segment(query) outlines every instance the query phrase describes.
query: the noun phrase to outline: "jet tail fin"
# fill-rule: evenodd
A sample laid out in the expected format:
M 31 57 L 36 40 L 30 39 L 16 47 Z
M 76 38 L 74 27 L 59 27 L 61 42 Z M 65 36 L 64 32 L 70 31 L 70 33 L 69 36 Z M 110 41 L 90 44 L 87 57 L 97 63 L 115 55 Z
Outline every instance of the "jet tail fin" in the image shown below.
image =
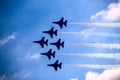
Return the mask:
M 57 35 L 57 31 L 59 30 L 57 30 L 56 29 L 54 33 L 56 37 Z
M 60 70 L 62 67 L 62 63 L 60 63 L 59 66 Z
M 64 49 L 64 40 L 61 44 L 61 45 Z
M 67 26 L 67 19 L 64 23 L 65 26 Z
M 45 43 L 48 47 L 48 38 L 45 42 Z
M 52 54 L 52 55 L 55 59 L 55 50 Z

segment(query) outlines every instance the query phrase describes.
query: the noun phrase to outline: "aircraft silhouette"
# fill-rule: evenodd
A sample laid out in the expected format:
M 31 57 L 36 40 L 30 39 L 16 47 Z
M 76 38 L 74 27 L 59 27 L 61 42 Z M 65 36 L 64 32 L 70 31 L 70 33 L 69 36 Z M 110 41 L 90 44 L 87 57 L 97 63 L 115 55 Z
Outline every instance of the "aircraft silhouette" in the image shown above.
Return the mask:
M 42 37 L 42 39 L 38 41 L 33 41 L 33 43 L 37 43 L 40 44 L 41 47 L 44 48 L 44 45 L 48 46 L 48 38 L 45 42 L 45 37 Z
M 56 72 L 59 66 L 60 70 L 62 67 L 62 63 L 58 64 L 58 60 L 56 60 L 56 62 L 52 64 L 48 64 L 47 66 L 50 66 L 54 68 L 55 70 Z
M 62 30 L 64 24 L 65 28 L 67 25 L 67 20 L 64 21 L 64 20 L 63 16 L 59 21 L 53 22 L 51 23 L 58 24 Z
M 64 40 L 62 43 L 60 38 L 57 42 L 51 43 L 49 44 L 56 46 L 59 51 L 60 47 L 61 45 L 64 49 Z
M 55 58 L 55 52 L 56 54 L 55 50 L 52 54 L 52 49 L 49 50 L 49 51 L 45 53 L 41 53 L 41 55 L 43 55 L 47 56 L 50 61 L 52 55 L 53 58 Z
M 43 31 L 43 33 L 45 33 L 49 34 L 52 39 L 54 34 L 56 37 L 57 35 L 57 30 L 54 31 L 54 27 L 53 27 L 48 31 Z

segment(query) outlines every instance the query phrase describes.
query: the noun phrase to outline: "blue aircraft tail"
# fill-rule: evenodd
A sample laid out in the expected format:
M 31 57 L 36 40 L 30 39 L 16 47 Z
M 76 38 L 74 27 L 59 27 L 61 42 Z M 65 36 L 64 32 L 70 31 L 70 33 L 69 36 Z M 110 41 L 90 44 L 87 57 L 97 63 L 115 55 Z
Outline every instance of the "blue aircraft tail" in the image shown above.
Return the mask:
M 52 54 L 52 55 L 55 59 L 55 50 Z
M 64 23 L 65 26 L 67 26 L 67 19 Z
M 62 67 L 62 64 L 61 62 L 58 66 L 61 70 Z
M 57 30 L 56 29 L 54 33 L 56 37 L 57 35 L 57 31 L 59 30 Z
M 45 43 L 48 47 L 48 38 L 45 42 Z
M 61 45 L 64 49 L 64 40 L 61 44 Z

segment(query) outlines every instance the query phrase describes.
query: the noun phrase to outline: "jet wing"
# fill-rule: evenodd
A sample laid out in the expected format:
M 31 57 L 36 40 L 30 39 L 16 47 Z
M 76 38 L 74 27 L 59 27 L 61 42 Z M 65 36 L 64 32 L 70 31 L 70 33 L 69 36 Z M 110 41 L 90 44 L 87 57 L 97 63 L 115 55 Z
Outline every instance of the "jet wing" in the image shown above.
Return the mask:
M 55 71 L 57 71 L 58 65 L 58 59 L 54 64 L 55 66 L 54 67 Z
M 45 37 L 44 37 L 40 40 L 43 41 L 44 41 Z
M 50 61 L 51 57 L 52 56 L 47 56 Z
M 62 18 L 61 17 L 60 22 L 63 22 L 64 18 Z
M 44 43 L 42 43 L 40 44 L 42 48 L 44 47 Z
M 57 66 L 54 67 L 55 71 L 57 71 Z
M 60 45 L 56 45 L 56 46 L 58 49 L 59 50 L 60 49 Z
M 53 38 L 53 34 L 51 34 L 53 33 L 49 34 L 51 38 Z
M 63 24 L 59 23 L 61 24 L 59 24 L 60 28 L 63 28 Z

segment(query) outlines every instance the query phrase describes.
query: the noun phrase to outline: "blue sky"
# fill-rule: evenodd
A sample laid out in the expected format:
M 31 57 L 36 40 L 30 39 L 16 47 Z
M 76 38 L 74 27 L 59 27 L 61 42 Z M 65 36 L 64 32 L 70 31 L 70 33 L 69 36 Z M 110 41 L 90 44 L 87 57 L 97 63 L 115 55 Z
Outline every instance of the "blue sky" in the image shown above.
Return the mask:
M 88 44 L 119 44 L 120 43 L 119 28 L 106 27 L 106 26 L 103 27 L 83 25 L 77 24 L 72 24 L 70 23 L 83 22 L 89 22 L 91 23 L 98 22 L 106 23 L 104 22 L 111 23 L 115 23 L 120 21 L 120 14 L 119 9 L 120 1 L 116 0 L 76 0 L 72 1 L 68 0 L 58 0 L 60 1 L 54 0 L 49 1 L 47 0 L 1 0 L 0 3 L 0 80 L 49 80 L 47 79 L 54 80 L 102 80 L 119 80 L 120 78 L 120 72 L 116 68 L 116 66 L 114 70 L 111 69 L 107 70 L 106 67 L 97 69 L 95 67 L 91 68 L 82 67 L 74 66 L 74 64 L 82 64 L 97 65 L 95 64 L 104 65 L 108 65 L 106 64 L 115 65 L 119 65 L 120 63 L 120 59 L 115 57 L 116 58 L 106 58 L 78 56 L 66 56 L 63 54 L 94 54 L 92 53 L 98 54 L 100 53 L 104 55 L 105 54 L 113 54 L 117 53 L 119 54 L 120 49 L 115 47 L 115 48 L 110 49 L 109 47 L 105 48 L 105 47 L 100 48 L 92 46 L 93 47 L 87 46 L 79 46 L 73 45 L 74 43 L 81 44 L 79 43 Z M 65 48 L 62 48 L 58 51 L 56 47 L 50 45 L 44 48 L 42 48 L 38 45 L 33 43 L 34 40 L 38 40 L 42 38 L 43 36 L 51 42 L 56 42 L 60 37 L 64 42 L 65 40 Z M 56 58 L 53 59 L 49 61 L 46 57 L 40 55 L 41 52 L 47 52 L 51 47 L 55 52 L 56 50 Z M 53 27 L 59 31 L 58 36 L 52 39 L 47 35 L 42 33 L 42 31 L 48 30 L 52 27 Z M 51 22 L 59 20 L 62 16 L 63 17 L 67 20 L 68 20 L 68 26 L 63 28 L 64 29 L 60 29 L 58 25 L 52 24 Z M 63 64 L 62 69 L 58 70 L 57 72 L 52 69 L 51 67 L 45 66 L 50 63 L 54 63 L 57 59 L 61 62 L 63 62 Z M 111 76 L 111 77 L 107 74 L 105 73 L 111 73 L 111 71 L 114 73 L 110 75 L 114 75 L 117 77 Z M 69 32 L 77 32 L 77 34 L 72 34 Z M 107 76 L 107 79 L 103 78 Z M 68 32 L 69 33 L 64 33 L 64 32 Z M 103 75 L 102 77 L 99 75 Z

